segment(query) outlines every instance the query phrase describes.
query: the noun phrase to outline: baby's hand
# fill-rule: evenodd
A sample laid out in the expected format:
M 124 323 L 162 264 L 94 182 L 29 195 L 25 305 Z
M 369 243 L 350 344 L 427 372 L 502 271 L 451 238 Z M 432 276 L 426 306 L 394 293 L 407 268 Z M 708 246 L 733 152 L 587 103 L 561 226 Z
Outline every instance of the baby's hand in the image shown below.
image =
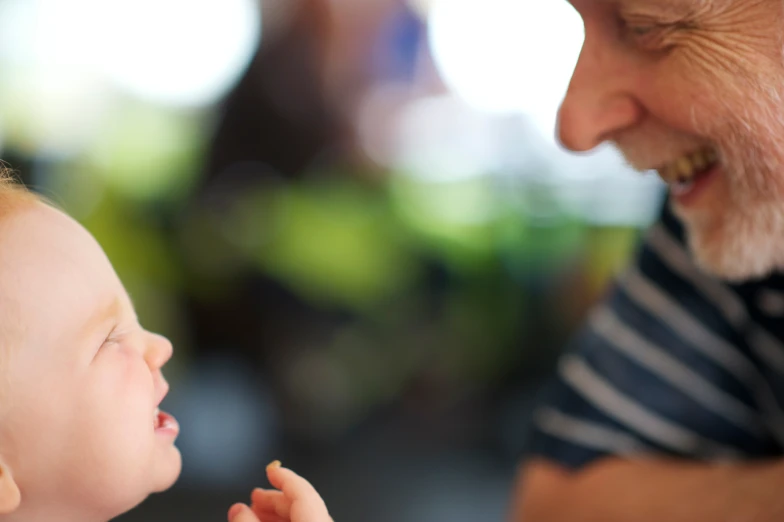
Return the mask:
M 309 482 L 289 469 L 281 467 L 280 462 L 276 461 L 267 467 L 267 474 L 270 482 L 277 490 L 266 490 L 259 487 L 252 492 L 250 509 L 246 506 L 239 504 L 232 506 L 229 512 L 229 522 L 332 522 L 324 502 Z

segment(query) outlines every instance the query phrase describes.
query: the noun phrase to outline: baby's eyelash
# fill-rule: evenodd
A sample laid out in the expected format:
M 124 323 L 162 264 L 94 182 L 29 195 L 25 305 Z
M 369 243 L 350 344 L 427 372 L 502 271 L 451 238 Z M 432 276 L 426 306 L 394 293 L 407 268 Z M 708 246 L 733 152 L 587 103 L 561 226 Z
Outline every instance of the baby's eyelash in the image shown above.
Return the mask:
M 102 344 L 102 347 L 115 344 L 119 342 L 122 337 L 122 332 L 115 327 L 111 331 Z

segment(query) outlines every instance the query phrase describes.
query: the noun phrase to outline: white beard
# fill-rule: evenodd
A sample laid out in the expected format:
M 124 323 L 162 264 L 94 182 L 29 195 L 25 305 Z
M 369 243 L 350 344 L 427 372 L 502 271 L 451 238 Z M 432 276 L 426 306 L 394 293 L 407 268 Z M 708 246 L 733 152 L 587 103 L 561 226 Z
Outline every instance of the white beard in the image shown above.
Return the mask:
M 747 211 L 738 208 L 734 205 L 719 218 L 719 222 L 709 223 L 693 218 L 675 208 L 675 213 L 684 221 L 688 245 L 698 266 L 704 270 L 722 279 L 733 282 L 762 278 L 777 270 L 784 268 L 784 203 L 776 204 L 768 201 Z

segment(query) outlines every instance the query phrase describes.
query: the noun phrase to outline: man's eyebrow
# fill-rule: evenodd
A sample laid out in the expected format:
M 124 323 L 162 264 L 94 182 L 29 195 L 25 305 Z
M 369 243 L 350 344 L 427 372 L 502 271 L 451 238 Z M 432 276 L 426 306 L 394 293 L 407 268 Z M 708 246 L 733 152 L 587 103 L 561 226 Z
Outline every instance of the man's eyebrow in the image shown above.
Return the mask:
M 636 8 L 646 9 L 655 12 L 660 12 L 663 14 L 687 14 L 706 10 L 714 4 L 714 0 L 600 0 L 604 3 L 609 4 L 614 4 L 618 7 L 623 9 Z

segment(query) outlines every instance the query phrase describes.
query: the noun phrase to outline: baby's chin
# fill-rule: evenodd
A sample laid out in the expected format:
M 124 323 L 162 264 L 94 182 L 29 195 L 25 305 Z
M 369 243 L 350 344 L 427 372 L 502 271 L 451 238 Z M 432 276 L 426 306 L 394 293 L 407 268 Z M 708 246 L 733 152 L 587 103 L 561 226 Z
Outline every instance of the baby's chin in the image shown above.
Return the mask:
M 156 466 L 152 473 L 147 487 L 140 490 L 140 494 L 136 498 L 130 499 L 122 506 L 114 516 L 118 516 L 131 510 L 137 507 L 147 499 L 150 495 L 163 492 L 169 489 L 175 484 L 181 473 L 181 457 L 179 452 L 173 445 L 167 453 L 166 458 L 156 462 Z
M 156 464 L 160 466 L 156 471 L 155 482 L 151 493 L 159 493 L 167 490 L 175 484 L 181 473 L 182 463 L 181 455 L 178 449 L 172 445 L 166 450 L 167 456 Z

